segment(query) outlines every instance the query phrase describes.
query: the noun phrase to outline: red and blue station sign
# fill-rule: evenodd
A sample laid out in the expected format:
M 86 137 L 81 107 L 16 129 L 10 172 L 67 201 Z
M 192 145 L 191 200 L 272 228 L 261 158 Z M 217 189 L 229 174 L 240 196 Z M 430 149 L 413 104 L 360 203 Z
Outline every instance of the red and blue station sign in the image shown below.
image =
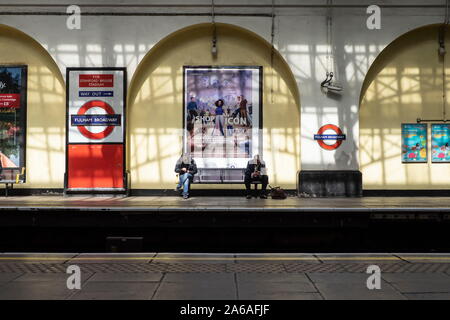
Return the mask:
M 330 150 L 334 150 L 338 148 L 346 138 L 346 137 L 345 133 L 344 135 L 341 129 L 335 125 L 331 124 L 327 124 L 327 125 L 322 126 L 314 136 L 314 138 L 323 149 Z M 335 132 L 335 134 L 324 134 L 327 130 L 331 130 Z M 334 141 L 336 142 L 332 144 L 328 144 L 323 141 L 328 140 Z

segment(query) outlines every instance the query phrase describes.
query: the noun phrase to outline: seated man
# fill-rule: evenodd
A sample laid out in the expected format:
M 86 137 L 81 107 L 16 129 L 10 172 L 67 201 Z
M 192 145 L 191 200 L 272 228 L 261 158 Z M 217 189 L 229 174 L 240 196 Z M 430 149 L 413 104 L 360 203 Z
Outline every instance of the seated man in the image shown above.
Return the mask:
M 189 197 L 189 193 L 190 183 L 192 183 L 194 175 L 197 173 L 197 167 L 195 162 L 188 153 L 184 153 L 178 160 L 175 167 L 175 172 L 179 174 L 179 182 L 176 188 L 177 192 L 183 187 L 183 192 L 182 194 L 184 199 L 187 199 Z
M 251 181 L 261 181 L 262 185 L 262 190 L 260 196 L 261 199 L 267 199 L 266 190 L 268 183 L 268 178 L 266 170 L 265 163 L 260 157 L 259 155 L 255 155 L 254 159 L 250 160 L 247 165 L 245 173 L 245 180 L 244 180 L 246 188 L 246 199 L 252 199 L 251 192 Z

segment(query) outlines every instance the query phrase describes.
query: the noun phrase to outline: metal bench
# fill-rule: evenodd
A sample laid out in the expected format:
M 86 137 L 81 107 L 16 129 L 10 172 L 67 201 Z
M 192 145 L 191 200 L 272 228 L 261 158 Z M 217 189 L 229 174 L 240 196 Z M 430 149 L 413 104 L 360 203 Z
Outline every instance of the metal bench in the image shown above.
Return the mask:
M 16 167 L 12 168 L 3 168 L 0 173 L 0 183 L 6 184 L 5 185 L 5 195 L 7 198 L 8 194 L 8 189 L 12 190 L 13 189 L 13 185 L 16 184 L 23 183 L 23 179 L 25 172 L 25 167 Z
M 202 184 L 243 184 L 245 177 L 245 169 L 241 168 L 199 168 L 197 173 L 194 177 L 193 183 Z M 262 183 L 259 179 L 251 182 L 254 186 L 255 190 L 257 190 L 257 185 Z

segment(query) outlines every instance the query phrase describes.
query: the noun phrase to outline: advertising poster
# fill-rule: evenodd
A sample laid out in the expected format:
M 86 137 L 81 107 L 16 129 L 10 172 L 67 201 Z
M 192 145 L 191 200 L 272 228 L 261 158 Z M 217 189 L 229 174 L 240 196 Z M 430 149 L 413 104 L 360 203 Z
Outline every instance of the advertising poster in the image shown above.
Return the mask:
M 124 156 L 125 108 L 126 68 L 67 68 L 67 168 L 68 176 L 66 188 L 70 191 L 100 190 L 105 191 L 124 191 L 124 179 L 125 157 Z
M 432 149 L 431 147 L 432 155 L 432 162 L 437 163 L 441 163 L 450 162 L 450 151 L 449 153 L 450 148 L 449 143 L 450 145 L 450 124 L 432 124 L 431 129 L 431 139 Z
M 27 66 L 0 66 L 0 163 L 3 168 L 9 168 L 24 167 L 25 162 L 26 107 L 27 71 Z
M 190 151 L 199 168 L 245 168 L 248 160 L 256 154 L 260 154 L 260 136 L 259 132 L 262 115 L 261 111 L 262 67 L 184 67 L 184 133 L 185 151 Z
M 402 124 L 402 162 L 407 163 L 412 163 L 427 162 L 427 124 Z

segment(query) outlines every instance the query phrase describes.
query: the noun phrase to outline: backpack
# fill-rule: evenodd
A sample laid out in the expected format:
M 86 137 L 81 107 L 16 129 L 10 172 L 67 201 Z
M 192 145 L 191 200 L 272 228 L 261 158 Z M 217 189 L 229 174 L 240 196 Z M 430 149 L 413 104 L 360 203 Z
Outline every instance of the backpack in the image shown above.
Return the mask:
M 271 190 L 270 193 L 272 199 L 286 199 L 287 197 L 286 193 L 285 192 L 282 188 L 278 186 L 274 187 L 269 186 Z

